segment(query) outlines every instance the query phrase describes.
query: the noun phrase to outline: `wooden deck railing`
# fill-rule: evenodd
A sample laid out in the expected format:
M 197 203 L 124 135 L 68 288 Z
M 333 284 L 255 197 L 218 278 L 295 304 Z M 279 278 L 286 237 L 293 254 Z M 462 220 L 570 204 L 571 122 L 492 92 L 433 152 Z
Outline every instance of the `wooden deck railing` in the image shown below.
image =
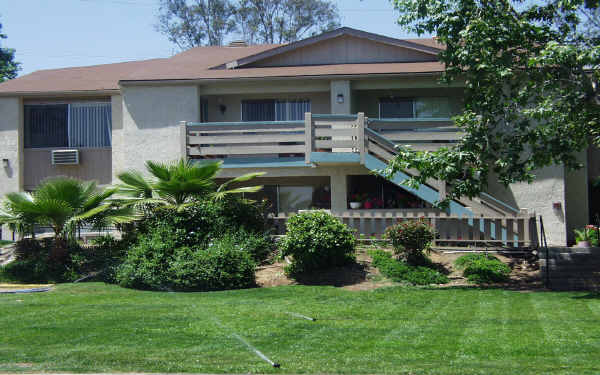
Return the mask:
M 309 164 L 311 152 L 337 152 L 364 153 L 371 147 L 377 152 L 380 147 L 377 143 L 366 139 L 365 129 L 369 128 L 396 144 L 406 144 L 418 150 L 439 148 L 459 139 L 462 133 L 450 125 L 449 119 L 368 119 L 361 113 L 354 115 L 329 115 L 306 113 L 304 120 L 291 121 L 239 122 L 184 123 L 186 127 L 186 145 L 188 157 L 197 158 L 283 157 L 304 157 Z
M 404 220 L 423 220 L 427 222 L 436 230 L 437 236 L 434 242 L 435 247 L 459 247 L 463 248 L 476 247 L 507 247 L 511 248 L 536 247 L 538 243 L 536 222 L 536 218 L 532 215 L 516 217 L 460 217 L 453 215 L 448 215 L 430 210 L 413 210 L 391 211 L 382 210 L 364 211 L 348 211 L 334 215 L 355 231 L 357 237 L 363 236 L 381 238 L 386 228 Z M 271 219 L 277 234 L 285 234 L 285 223 L 294 213 L 281 213 Z

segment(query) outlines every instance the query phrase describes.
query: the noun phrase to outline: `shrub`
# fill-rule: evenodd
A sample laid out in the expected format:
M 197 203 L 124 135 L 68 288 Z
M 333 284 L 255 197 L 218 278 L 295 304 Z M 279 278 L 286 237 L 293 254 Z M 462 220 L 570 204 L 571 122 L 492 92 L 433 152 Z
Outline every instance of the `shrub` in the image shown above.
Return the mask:
M 500 282 L 504 282 L 508 280 L 511 271 L 510 267 L 502 262 L 497 258 L 491 255 L 484 253 L 479 253 L 477 254 L 471 254 L 460 257 L 455 262 L 455 264 L 458 268 L 463 269 L 463 275 L 471 282 L 481 284 Z
M 226 234 L 224 237 L 231 237 L 233 241 L 239 246 L 240 250 L 247 252 L 258 265 L 262 263 L 275 251 L 275 245 L 273 240 L 270 235 L 253 233 L 242 229 L 238 232 Z
M 421 220 L 408 220 L 387 228 L 385 232 L 385 238 L 390 240 L 395 253 L 400 256 L 409 263 L 414 265 L 418 265 L 422 263 L 424 256 L 423 252 L 428 249 L 431 242 L 435 237 L 435 232 L 429 224 Z
M 255 265 L 250 254 L 240 249 L 231 236 L 216 240 L 206 248 L 199 246 L 176 246 L 176 235 L 171 232 L 168 227 L 163 227 L 153 233 L 140 235 L 138 243 L 130 249 L 124 262 L 117 270 L 116 279 L 121 286 L 141 289 L 164 290 L 199 291 L 242 288 L 253 286 Z
M 189 291 L 203 291 L 247 288 L 255 286 L 255 264 L 250 254 L 239 247 L 230 236 L 214 241 L 206 250 L 197 250 L 187 247 L 177 249 L 169 269 L 173 278 L 173 286 L 176 290 Z
M 136 224 L 128 226 L 124 237 L 134 241 L 137 236 L 143 234 L 150 234 L 160 227 L 169 227 L 173 233 L 173 239 L 178 247 L 183 246 L 199 246 L 209 243 L 212 239 L 220 237 L 227 233 L 236 232 L 241 230 L 251 233 L 265 233 L 268 227 L 265 213 L 261 205 L 252 203 L 235 196 L 229 196 L 219 201 L 207 200 L 200 200 L 193 203 L 181 210 L 162 206 L 148 208 L 143 219 Z
M 397 282 L 405 281 L 415 285 L 443 284 L 449 282 L 447 276 L 434 269 L 421 266 L 412 266 L 400 260 L 394 259 L 390 253 L 382 250 L 369 251 L 373 260 L 372 265 L 378 268 L 383 275 Z
M 287 272 L 292 275 L 347 264 L 353 262 L 356 242 L 352 232 L 347 226 L 337 219 L 324 211 L 315 211 L 296 214 L 287 221 L 287 233 L 280 246 L 283 256 L 292 255 L 292 264 L 288 267 Z
M 103 271 L 96 278 L 109 282 L 114 282 L 114 268 L 121 262 L 124 257 L 128 243 L 116 240 L 109 236 L 105 236 L 94 240 L 94 246 L 84 247 L 73 241 L 68 244 L 67 255 L 63 263 L 49 261 L 50 253 L 54 246 L 54 239 L 50 238 L 40 239 L 24 239 L 16 242 L 16 260 L 1 268 L 2 278 L 15 282 L 34 283 L 59 282 L 71 282 L 95 272 Z
M 15 243 L 15 255 L 17 260 L 47 259 L 53 243 L 53 240 L 49 238 L 39 239 L 41 240 L 36 239 L 26 238 L 20 240 Z
M 52 281 L 56 281 L 54 273 L 49 268 L 46 262 L 41 262 L 36 259 L 29 259 L 25 260 L 16 260 L 1 267 L 0 268 L 0 281 L 26 283 L 46 283 Z
M 92 278 L 110 283 L 115 283 L 115 273 L 117 268 L 123 261 L 126 255 L 127 250 L 131 243 L 126 240 L 118 240 L 109 235 L 107 235 L 92 239 L 92 246 L 86 247 L 80 247 L 76 250 L 71 251 L 70 258 L 71 260 L 69 269 L 73 271 L 71 279 L 76 279 L 95 273 L 98 274 Z

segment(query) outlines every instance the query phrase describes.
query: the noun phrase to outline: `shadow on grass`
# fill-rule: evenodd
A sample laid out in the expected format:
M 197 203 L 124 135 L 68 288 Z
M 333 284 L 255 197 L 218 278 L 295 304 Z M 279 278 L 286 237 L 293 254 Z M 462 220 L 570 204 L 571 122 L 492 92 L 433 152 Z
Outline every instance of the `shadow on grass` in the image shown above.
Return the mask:
M 594 292 L 589 292 L 588 294 L 577 296 L 572 297 L 570 298 L 577 299 L 600 299 L 600 291 L 592 291 Z
M 366 280 L 368 273 L 366 265 L 358 263 L 353 263 L 349 265 L 331 268 L 310 273 L 295 275 L 294 278 L 298 283 L 305 285 L 328 285 L 338 287 L 357 284 Z

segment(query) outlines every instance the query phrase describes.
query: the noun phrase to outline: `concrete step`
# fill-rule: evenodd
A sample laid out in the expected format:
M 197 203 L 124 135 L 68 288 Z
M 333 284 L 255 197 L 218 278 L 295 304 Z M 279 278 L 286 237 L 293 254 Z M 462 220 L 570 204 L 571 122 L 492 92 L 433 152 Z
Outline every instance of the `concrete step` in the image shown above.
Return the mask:
M 572 272 L 589 273 L 593 273 L 600 272 L 600 267 L 591 267 L 587 265 L 581 266 L 576 265 L 572 264 L 566 265 L 557 265 L 551 264 L 548 268 L 550 272 L 554 271 L 561 272 Z M 545 270 L 546 268 L 544 265 L 543 269 Z
M 571 279 L 561 279 L 557 280 L 550 280 L 549 288 L 553 290 L 600 290 L 600 281 L 579 280 Z

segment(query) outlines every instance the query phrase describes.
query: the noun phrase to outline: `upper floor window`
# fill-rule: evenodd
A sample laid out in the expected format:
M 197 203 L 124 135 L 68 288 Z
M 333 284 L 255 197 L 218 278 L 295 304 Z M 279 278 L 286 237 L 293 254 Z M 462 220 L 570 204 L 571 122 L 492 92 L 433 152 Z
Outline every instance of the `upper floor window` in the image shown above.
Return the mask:
M 110 103 L 74 103 L 70 104 L 24 105 L 24 118 L 25 148 L 46 148 L 59 147 L 90 148 L 111 147 L 111 138 L 112 124 Z
M 379 103 L 380 118 L 447 118 L 451 116 L 451 109 L 448 97 L 434 97 L 412 98 L 399 98 L 389 97 L 387 98 L 380 98 Z
M 311 111 L 311 104 L 310 100 L 284 100 L 263 99 L 259 100 L 242 100 L 242 121 L 285 121 L 304 120 L 304 114 Z

